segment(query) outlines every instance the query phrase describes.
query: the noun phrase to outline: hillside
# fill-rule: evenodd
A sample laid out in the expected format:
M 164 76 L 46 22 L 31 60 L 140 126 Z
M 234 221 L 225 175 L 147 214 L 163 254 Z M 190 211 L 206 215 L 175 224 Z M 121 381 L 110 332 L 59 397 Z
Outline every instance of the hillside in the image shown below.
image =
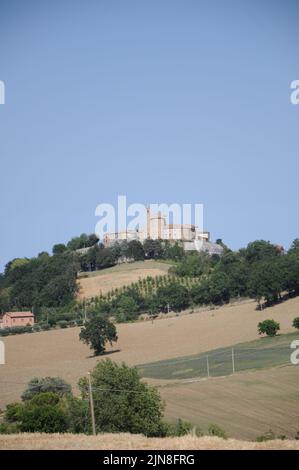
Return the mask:
M 77 297 L 79 299 L 88 298 L 105 294 L 113 289 L 119 288 L 145 278 L 149 276 L 153 277 L 167 274 L 169 268 L 172 264 L 150 260 L 146 261 L 137 261 L 131 264 L 127 263 L 121 264 L 104 270 L 96 271 L 89 273 L 83 273 L 78 277 L 79 291 Z
M 295 411 L 298 407 L 298 398 L 299 380 L 296 367 L 278 369 L 272 374 L 272 369 L 255 372 L 237 373 L 234 377 L 220 378 L 189 384 L 175 384 L 171 387 L 164 387 L 160 389 L 162 396 L 166 401 L 166 417 L 171 420 L 181 417 L 200 424 L 213 421 L 221 425 L 233 436 L 245 438 L 253 438 L 269 429 L 275 422 L 269 419 L 270 412 L 277 419 L 276 424 L 281 434 L 288 434 L 288 430 L 292 429 L 292 436 L 296 430 L 289 423 L 298 423 L 299 417 L 295 416 Z M 154 321 L 142 321 L 130 324 L 118 324 L 119 340 L 107 356 L 116 361 L 126 361 L 130 366 L 191 355 L 244 342 L 258 339 L 257 323 L 266 318 L 273 318 L 281 323 L 281 333 L 294 332 L 291 324 L 299 309 L 299 298 L 295 298 L 260 312 L 255 309 L 255 302 L 224 306 L 218 309 L 186 314 Z M 99 359 L 92 356 L 89 348 L 78 340 L 79 328 L 70 328 L 3 338 L 6 346 L 6 364 L 0 367 L 0 407 L 18 399 L 30 379 L 36 376 L 59 376 L 71 383 L 75 390 L 78 379 L 91 370 Z M 273 403 L 267 400 L 267 393 L 272 390 L 278 390 Z M 163 385 L 169 382 L 146 379 L 152 383 Z M 251 430 L 247 430 L 248 412 L 251 407 L 250 424 Z M 211 400 L 203 399 L 203 394 Z
M 84 450 L 122 450 L 154 449 L 169 450 L 174 449 L 189 450 L 221 450 L 226 449 L 237 450 L 264 450 L 268 449 L 291 450 L 299 450 L 299 441 L 289 440 L 276 440 L 258 443 L 256 442 L 249 442 L 232 439 L 225 440 L 215 437 L 199 437 L 188 436 L 172 438 L 147 438 L 141 435 L 123 434 L 102 434 L 98 436 L 92 436 L 68 434 L 42 434 L 36 433 L 34 434 L 0 435 L 0 448 L 4 450 Z

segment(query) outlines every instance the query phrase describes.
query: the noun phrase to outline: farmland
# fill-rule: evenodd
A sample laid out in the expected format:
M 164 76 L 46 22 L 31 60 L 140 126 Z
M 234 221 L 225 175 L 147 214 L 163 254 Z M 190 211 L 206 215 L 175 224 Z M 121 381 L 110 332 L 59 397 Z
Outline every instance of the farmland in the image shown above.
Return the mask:
M 78 281 L 79 286 L 78 299 L 88 298 L 98 296 L 102 293 L 103 295 L 114 289 L 119 288 L 150 276 L 154 277 L 167 274 L 168 270 L 171 265 L 167 263 L 149 260 L 150 261 L 138 261 L 130 264 L 130 263 L 121 264 L 104 270 L 87 273 L 82 273 Z
M 281 434 L 293 435 L 299 425 L 298 404 L 299 374 L 296 366 L 269 368 L 286 362 L 287 345 L 295 335 L 291 323 L 299 309 L 299 299 L 295 298 L 262 311 L 257 311 L 255 302 L 250 301 L 192 313 L 187 312 L 153 321 L 141 321 L 130 324 L 117 325 L 119 339 L 112 349 L 108 348 L 106 356 L 116 361 L 124 361 L 130 365 L 149 364 L 146 380 L 161 387 L 160 392 L 166 403 L 166 418 L 171 421 L 180 417 L 205 427 L 211 421 L 223 426 L 232 437 L 251 439 L 271 428 Z M 99 358 L 93 357 L 89 348 L 78 340 L 79 328 L 69 328 L 2 338 L 6 346 L 6 364 L 0 367 L 1 409 L 6 404 L 19 399 L 29 380 L 35 376 L 59 376 L 71 383 L 75 392 L 78 379 L 94 367 Z M 205 357 L 208 351 L 218 350 L 226 361 L 227 374 L 231 365 L 226 348 L 239 344 L 253 341 L 253 343 L 240 345 L 240 349 L 244 351 L 251 348 L 268 351 L 275 349 L 279 356 L 268 354 L 264 364 L 258 364 L 255 357 L 250 367 L 268 367 L 261 370 L 240 372 L 240 362 L 236 361 L 236 375 L 224 377 L 212 377 L 224 374 L 217 363 L 214 368 L 211 357 L 211 379 L 185 383 L 183 379 L 200 376 L 188 363 L 191 355 L 197 358 Z M 280 322 L 282 335 L 272 339 L 258 339 L 257 323 L 266 318 L 273 318 Z M 151 364 L 158 361 L 172 361 L 176 370 L 168 370 L 163 367 L 156 373 L 159 368 Z
M 258 340 L 234 345 L 233 350 L 231 347 L 221 348 L 196 355 L 149 363 L 139 366 L 140 373 L 143 377 L 161 379 L 178 379 L 199 378 L 223 376 L 231 374 L 233 370 L 237 372 L 253 369 L 258 369 L 278 366 L 290 363 L 290 345 L 292 341 L 299 338 L 299 334 L 295 332 L 270 338 L 265 337 Z

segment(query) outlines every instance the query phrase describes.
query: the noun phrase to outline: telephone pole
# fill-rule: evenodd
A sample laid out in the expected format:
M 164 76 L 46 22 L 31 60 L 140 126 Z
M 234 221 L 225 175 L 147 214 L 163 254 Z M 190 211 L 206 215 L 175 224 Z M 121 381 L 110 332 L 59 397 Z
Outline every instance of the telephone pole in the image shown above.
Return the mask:
M 90 372 L 88 373 L 89 391 L 90 407 L 91 415 L 92 429 L 93 435 L 96 435 L 95 416 L 94 411 L 94 405 L 93 398 L 91 381 Z
M 209 379 L 210 375 L 209 362 L 209 356 L 206 356 L 207 366 L 207 376 Z

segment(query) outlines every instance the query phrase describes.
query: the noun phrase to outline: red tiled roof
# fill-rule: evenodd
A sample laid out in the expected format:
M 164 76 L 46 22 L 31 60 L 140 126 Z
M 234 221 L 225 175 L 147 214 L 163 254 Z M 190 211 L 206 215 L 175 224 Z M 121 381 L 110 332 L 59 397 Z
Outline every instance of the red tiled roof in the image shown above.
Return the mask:
M 7 312 L 6 315 L 8 315 L 10 317 L 14 318 L 19 317 L 17 318 L 22 317 L 34 317 L 33 313 L 29 311 L 28 312 L 24 312 L 25 311 L 21 312 Z

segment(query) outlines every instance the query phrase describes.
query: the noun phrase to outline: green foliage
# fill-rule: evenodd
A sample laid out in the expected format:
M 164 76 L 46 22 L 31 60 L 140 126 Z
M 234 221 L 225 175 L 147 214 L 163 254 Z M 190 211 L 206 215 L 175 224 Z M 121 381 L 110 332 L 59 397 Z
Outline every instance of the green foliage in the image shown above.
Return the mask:
M 179 418 L 174 424 L 170 425 L 169 426 L 167 433 L 168 436 L 173 437 L 180 437 L 186 435 L 191 434 L 192 431 L 194 427 L 191 423 L 187 421 L 183 421 L 183 420 Z M 202 435 L 199 428 L 197 428 L 198 435 Z
M 270 430 L 257 437 L 256 440 L 258 442 L 265 442 L 269 441 L 274 440 L 277 438 L 272 430 Z
M 292 325 L 294 328 L 299 329 L 299 317 L 295 317 L 297 318 L 294 318 Z
M 60 254 L 64 253 L 67 249 L 66 245 L 65 245 L 61 243 L 59 244 L 55 244 L 52 249 L 52 251 L 53 255 Z
M 161 240 L 158 240 L 146 239 L 143 245 L 143 248 L 145 253 L 145 257 L 148 259 L 159 259 L 163 258 L 164 250 L 163 251 L 163 246 Z
M 276 336 L 277 333 L 280 329 L 280 324 L 273 320 L 269 319 L 263 321 L 258 324 L 258 330 L 259 334 L 265 334 L 268 336 L 272 336 L 270 337 Z
M 71 393 L 71 387 L 69 384 L 59 377 L 46 377 L 42 378 L 35 378 L 31 379 L 26 390 L 23 393 L 21 397 L 24 402 L 30 400 L 37 395 L 42 393 L 51 392 L 56 394 L 57 396 L 62 397 L 66 395 Z
M 69 322 L 66 320 L 61 320 L 57 322 L 57 326 L 63 329 L 68 327 L 69 326 Z
M 67 429 L 67 415 L 62 406 L 60 397 L 56 394 L 52 392 L 38 393 L 30 400 L 25 401 L 23 404 L 12 404 L 7 406 L 4 421 L 4 429 L 1 429 L 1 433 L 7 429 L 10 433 L 13 425 L 15 431 L 26 432 L 44 432 L 48 433 L 61 432 L 65 432 Z
M 126 255 L 128 258 L 132 258 L 136 261 L 140 260 L 144 260 L 145 256 L 145 254 L 143 246 L 139 241 L 133 240 L 128 243 L 128 245 Z
M 188 254 L 183 258 L 181 262 L 174 266 L 172 269 L 173 274 L 180 276 L 195 277 L 199 277 L 209 272 L 211 268 L 210 259 L 209 255 L 205 253 L 197 253 L 191 252 L 193 253 Z
M 98 237 L 94 234 L 92 234 L 88 235 L 84 233 L 79 236 L 80 237 L 75 237 L 70 240 L 67 244 L 67 249 L 71 251 L 74 251 L 79 249 L 91 247 L 97 244 L 99 241 Z
M 124 294 L 119 297 L 116 304 L 116 318 L 118 322 L 130 321 L 135 320 L 138 316 L 138 305 L 134 298 L 130 297 L 129 296 Z
M 91 349 L 93 349 L 96 355 L 103 354 L 105 350 L 105 346 L 108 341 L 112 346 L 112 343 L 117 341 L 118 337 L 117 336 L 115 325 L 109 321 L 105 319 L 98 316 L 94 316 L 89 320 L 88 320 L 81 330 L 79 337 L 84 343 L 89 344 Z
M 177 283 L 173 282 L 165 286 L 159 287 L 157 291 L 157 295 L 160 307 L 162 311 L 167 312 L 169 308 L 174 311 L 180 311 L 186 308 L 190 305 L 189 293 L 187 288 Z
M 156 388 L 152 387 L 141 381 L 136 368 L 131 368 L 124 364 L 118 364 L 108 359 L 99 362 L 91 373 L 91 380 L 93 392 L 96 426 L 98 432 L 111 432 L 115 433 L 120 432 L 141 433 L 147 436 L 165 436 L 166 428 L 162 421 L 164 406 Z M 79 385 L 84 399 L 87 395 L 88 385 L 87 378 L 82 378 L 79 383 Z
M 16 263 L 16 260 L 7 264 L 5 268 L 4 276 L 1 283 L 3 287 L 0 291 L 0 303 L 4 304 L 6 310 L 9 310 L 34 307 L 35 310 L 42 306 L 47 307 L 59 307 L 68 304 L 74 299 L 74 295 L 77 289 L 76 282 L 76 275 L 79 268 L 78 259 L 72 254 L 68 253 L 65 253 L 53 256 L 41 256 L 20 262 Z
M 34 331 L 32 326 L 26 325 L 28 326 L 10 327 L 4 329 L 0 329 L 0 336 L 16 335 L 21 334 L 27 333 L 31 333 Z
M 221 437 L 219 438 L 227 439 L 227 435 L 225 431 L 221 427 L 216 424 L 210 424 L 208 428 L 208 435 L 212 436 Z

